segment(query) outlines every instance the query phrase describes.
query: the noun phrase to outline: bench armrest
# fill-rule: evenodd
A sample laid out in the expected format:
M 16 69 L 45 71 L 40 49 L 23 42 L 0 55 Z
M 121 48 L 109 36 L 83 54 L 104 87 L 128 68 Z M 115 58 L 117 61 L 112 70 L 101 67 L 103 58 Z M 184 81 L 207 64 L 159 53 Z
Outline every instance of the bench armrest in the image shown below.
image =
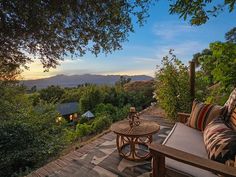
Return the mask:
M 186 164 L 200 168 L 214 173 L 223 175 L 227 177 L 235 177 L 236 175 L 236 168 L 227 166 L 227 165 L 219 163 L 209 159 L 205 159 L 201 157 L 172 148 L 164 145 L 156 144 L 151 144 L 149 147 L 151 153 L 153 157 L 153 164 L 156 165 L 163 165 L 165 166 L 165 163 L 161 164 L 157 162 L 154 161 L 156 160 L 160 160 L 161 158 L 161 162 L 165 162 L 165 157 L 167 157 Z M 166 167 L 157 167 L 159 168 L 155 171 L 153 171 L 153 177 L 160 176 L 165 176 L 165 170 L 162 170 Z M 153 169 L 156 168 L 154 165 Z M 163 174 L 158 174 L 160 172 Z
M 187 120 L 190 116 L 190 114 L 188 113 L 183 113 L 179 112 L 178 115 L 178 122 L 185 123 L 187 122 Z

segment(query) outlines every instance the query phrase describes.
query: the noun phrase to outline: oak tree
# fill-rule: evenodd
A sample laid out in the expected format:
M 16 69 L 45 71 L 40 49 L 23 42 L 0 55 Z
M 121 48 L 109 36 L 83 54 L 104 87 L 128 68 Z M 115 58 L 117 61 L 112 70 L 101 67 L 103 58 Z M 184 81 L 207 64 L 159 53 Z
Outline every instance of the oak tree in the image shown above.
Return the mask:
M 121 43 L 126 40 L 129 33 L 133 31 L 133 26 L 131 18 L 136 17 L 137 21 L 141 26 L 147 16 L 147 11 L 150 4 L 150 0 L 144 0 L 132 1 L 120 0 L 116 1 L 110 0 L 98 0 L 100 1 L 90 0 L 39 0 L 32 1 L 24 0 L 2 0 L 0 3 L 0 64 L 0 68 L 6 68 L 12 71 L 20 66 L 27 67 L 27 63 L 31 62 L 33 58 L 38 58 L 42 63 L 45 69 L 56 67 L 65 56 L 69 54 L 82 56 L 89 51 L 96 55 L 100 52 L 108 53 L 121 48 Z

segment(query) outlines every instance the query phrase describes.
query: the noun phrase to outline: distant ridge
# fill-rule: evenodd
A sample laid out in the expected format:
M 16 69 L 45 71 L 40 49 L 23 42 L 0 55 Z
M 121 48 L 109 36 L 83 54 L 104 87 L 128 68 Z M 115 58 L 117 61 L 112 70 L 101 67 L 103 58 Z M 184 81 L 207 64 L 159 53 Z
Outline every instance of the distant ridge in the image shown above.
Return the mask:
M 20 82 L 28 88 L 35 86 L 39 89 L 45 88 L 51 85 L 57 85 L 63 87 L 76 87 L 79 85 L 87 83 L 101 85 L 113 85 L 119 80 L 121 75 L 100 75 L 88 74 L 85 74 L 81 75 L 70 75 L 72 76 L 64 75 L 58 75 L 51 77 L 42 79 L 30 80 L 23 80 Z M 133 75 L 135 76 L 122 75 L 128 78 L 131 78 L 131 81 L 136 81 L 149 80 L 153 79 L 152 77 L 145 75 Z

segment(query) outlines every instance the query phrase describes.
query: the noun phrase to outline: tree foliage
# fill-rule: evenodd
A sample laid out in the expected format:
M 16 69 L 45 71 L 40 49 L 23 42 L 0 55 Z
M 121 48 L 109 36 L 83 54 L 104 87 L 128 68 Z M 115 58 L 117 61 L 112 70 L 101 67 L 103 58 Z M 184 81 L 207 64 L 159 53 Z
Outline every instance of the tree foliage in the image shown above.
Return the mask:
M 137 110 L 141 110 L 144 109 L 149 106 L 151 102 L 155 101 L 153 97 L 154 87 L 154 81 L 152 80 L 148 80 L 150 81 L 136 81 L 125 84 L 124 87 L 125 92 L 127 92 L 128 96 L 128 101 L 131 105 L 136 107 Z
M 17 86 L 7 85 L 1 85 L 0 88 L 0 116 L 1 121 L 0 128 L 0 176 L 17 176 L 21 171 L 25 171 L 28 168 L 32 168 L 43 163 L 48 159 L 59 152 L 67 142 L 66 133 L 64 130 L 64 124 L 58 125 L 54 122 L 58 115 L 53 104 L 41 104 L 36 107 L 32 106 L 31 102 L 25 94 L 24 88 Z
M 108 53 L 121 48 L 121 43 L 126 40 L 129 33 L 133 31 L 132 16 L 136 17 L 137 21 L 141 26 L 144 21 L 150 4 L 150 0 L 134 1 L 114 1 L 110 0 L 102 1 L 74 1 L 70 0 L 66 1 L 40 0 L 32 1 L 10 0 L 10 1 L 0 1 L 0 42 L 1 46 L 0 51 L 0 68 L 9 67 L 15 69 L 21 66 L 26 67 L 27 63 L 31 62 L 33 58 L 38 58 L 42 63 L 45 69 L 56 66 L 63 57 L 69 54 L 82 56 L 89 51 L 96 55 L 100 52 Z
M 236 27 L 233 28 L 225 34 L 225 37 L 226 41 L 231 42 L 236 44 Z
M 190 19 L 190 23 L 193 25 L 201 25 L 205 23 L 209 20 L 210 17 L 214 16 L 214 17 L 218 16 L 218 14 L 227 8 L 229 12 L 232 12 L 235 8 L 236 1 L 234 0 L 226 0 L 222 2 L 216 2 L 212 0 L 171 0 L 169 12 L 171 13 L 169 14 L 178 14 L 180 18 L 182 18 L 185 20 Z
M 80 89 L 73 89 L 75 88 L 71 89 L 64 89 L 64 93 L 61 97 L 61 101 L 59 101 L 63 103 L 74 102 L 79 102 L 80 99 L 82 95 L 83 91 L 82 87 L 78 88 Z
M 165 111 L 170 119 L 175 120 L 177 117 L 177 112 L 183 112 L 181 111 L 189 112 L 190 110 L 191 103 L 189 89 L 188 68 L 184 66 L 184 64 L 179 60 L 176 57 L 173 53 L 173 50 L 170 50 L 169 54 L 171 55 L 163 57 L 162 62 L 162 66 L 157 68 L 155 79 L 155 96 L 159 104 Z
M 107 115 L 104 115 L 97 117 L 92 124 L 92 127 L 94 131 L 99 132 L 100 132 L 106 128 L 107 128 L 111 125 L 112 121 Z
M 102 101 L 103 103 L 104 96 L 103 98 L 103 94 L 100 89 L 95 86 L 88 86 L 83 93 L 80 99 L 79 104 L 79 108 L 81 113 L 83 113 L 89 110 L 93 110 L 97 104 L 101 103 Z
M 58 102 L 60 100 L 65 91 L 63 90 L 65 89 L 63 89 L 58 86 L 57 86 L 51 85 L 53 86 L 48 86 L 48 87 L 39 91 L 39 98 L 43 100 L 49 102 L 47 103 Z
M 87 135 L 91 134 L 92 130 L 92 129 L 91 125 L 89 125 L 85 123 L 81 124 L 82 123 L 78 124 L 77 124 L 76 128 L 76 132 L 77 136 L 82 137 L 86 136 Z
M 13 84 L 0 82 L 0 118 L 1 122 L 0 129 L 0 176 L 17 176 L 21 171 L 25 172 L 29 169 L 33 169 L 41 165 L 58 154 L 69 141 L 76 141 L 80 137 L 86 136 L 94 133 L 98 133 L 109 127 L 111 123 L 123 119 L 127 117 L 131 104 L 140 107 L 146 104 L 150 105 L 149 99 L 152 98 L 152 91 L 141 92 L 143 86 L 138 89 L 136 84 L 136 91 L 131 93 L 119 85 L 115 86 L 103 86 L 89 85 L 77 88 L 70 89 L 66 89 L 54 86 L 31 93 L 27 93 L 24 87 Z M 84 123 L 82 118 L 74 131 L 65 120 L 57 124 L 55 119 L 59 116 L 56 110 L 56 104 L 63 102 L 70 102 L 72 101 L 79 101 L 80 107 L 80 111 L 83 113 L 89 109 L 97 116 L 95 118 Z
M 236 85 L 236 44 L 229 42 L 223 43 L 225 42 L 214 42 L 209 45 L 209 49 L 206 49 L 210 51 L 211 52 L 205 53 L 205 49 L 202 53 L 200 53 L 198 58 L 200 65 L 200 71 L 198 72 L 202 72 L 202 78 L 206 83 L 206 87 L 208 87 L 209 92 L 210 92 L 208 96 L 208 102 L 214 102 L 220 104 L 224 104 L 230 92 Z
M 127 78 L 124 76 L 120 76 L 120 78 L 115 84 L 117 85 L 124 86 L 125 84 L 130 82 L 131 80 L 131 78 Z

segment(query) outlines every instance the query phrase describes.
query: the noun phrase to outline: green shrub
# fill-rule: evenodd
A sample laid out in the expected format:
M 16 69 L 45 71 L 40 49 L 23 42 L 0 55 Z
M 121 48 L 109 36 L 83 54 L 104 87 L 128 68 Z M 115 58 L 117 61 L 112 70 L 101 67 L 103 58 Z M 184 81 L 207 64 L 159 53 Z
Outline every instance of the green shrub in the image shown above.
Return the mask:
M 76 129 L 76 133 L 78 137 L 83 137 L 87 135 L 91 134 L 92 130 L 91 125 L 89 125 L 85 123 L 83 124 L 77 124 Z
M 207 89 L 207 93 L 205 96 L 205 100 L 209 103 L 213 103 L 223 105 L 226 101 L 229 95 L 236 85 L 236 59 L 235 61 L 236 55 L 236 44 L 228 42 L 215 42 L 209 44 L 209 49 L 205 49 L 200 53 L 196 54 L 198 55 L 197 59 L 199 63 L 200 69 L 202 73 L 202 77 L 205 81 Z
M 104 115 L 103 116 L 97 117 L 95 119 L 93 123 L 92 122 L 92 127 L 95 132 L 102 132 L 102 131 L 110 126 L 112 121 L 111 120 L 108 116 Z
M 171 120 L 175 120 L 177 117 L 177 112 L 181 112 L 182 111 L 186 112 L 190 112 L 191 102 L 191 100 L 189 90 L 189 85 L 188 68 L 182 64 L 180 60 L 177 59 L 175 55 L 173 55 L 172 50 L 170 50 L 170 54 L 171 58 L 168 57 L 170 56 L 163 57 L 162 63 L 162 67 L 158 67 L 155 78 L 155 97 L 157 100 L 160 106 L 164 109 L 167 114 L 167 115 Z
M 54 105 L 40 102 L 40 105 L 33 107 L 29 98 L 24 93 L 19 91 L 18 87 L 5 88 L 1 84 L 0 89 L 1 96 L 0 99 L 0 113 L 1 117 L 0 132 L 0 176 L 8 177 L 9 176 L 16 176 L 20 173 L 22 173 L 29 168 L 33 168 L 40 165 L 46 161 L 51 157 L 56 155 L 67 143 L 65 128 L 63 122 L 60 124 L 56 124 L 55 120 L 57 116 Z
M 102 91 L 98 88 L 100 87 L 92 86 L 88 86 L 83 93 L 83 94 L 80 99 L 79 104 L 79 108 L 81 113 L 83 113 L 89 110 L 93 110 L 97 104 L 101 103 L 104 100 Z
M 117 109 L 117 111 L 115 115 L 114 116 L 113 120 L 116 121 L 122 120 L 128 116 L 129 110 L 131 106 L 131 104 L 130 106 L 129 104 L 121 108 Z
M 41 99 L 48 102 L 49 103 L 55 103 L 59 101 L 64 93 L 65 92 L 63 88 L 61 88 L 58 86 L 50 85 L 52 86 L 49 86 L 46 88 L 39 91 L 39 95 L 40 99 Z
M 116 107 L 109 103 L 107 104 L 99 103 L 101 104 L 98 104 L 95 108 L 95 112 L 96 114 L 105 113 L 111 115 L 115 113 L 116 111 Z
M 80 124 L 83 124 L 88 122 L 88 119 L 86 117 L 82 116 L 79 121 Z

